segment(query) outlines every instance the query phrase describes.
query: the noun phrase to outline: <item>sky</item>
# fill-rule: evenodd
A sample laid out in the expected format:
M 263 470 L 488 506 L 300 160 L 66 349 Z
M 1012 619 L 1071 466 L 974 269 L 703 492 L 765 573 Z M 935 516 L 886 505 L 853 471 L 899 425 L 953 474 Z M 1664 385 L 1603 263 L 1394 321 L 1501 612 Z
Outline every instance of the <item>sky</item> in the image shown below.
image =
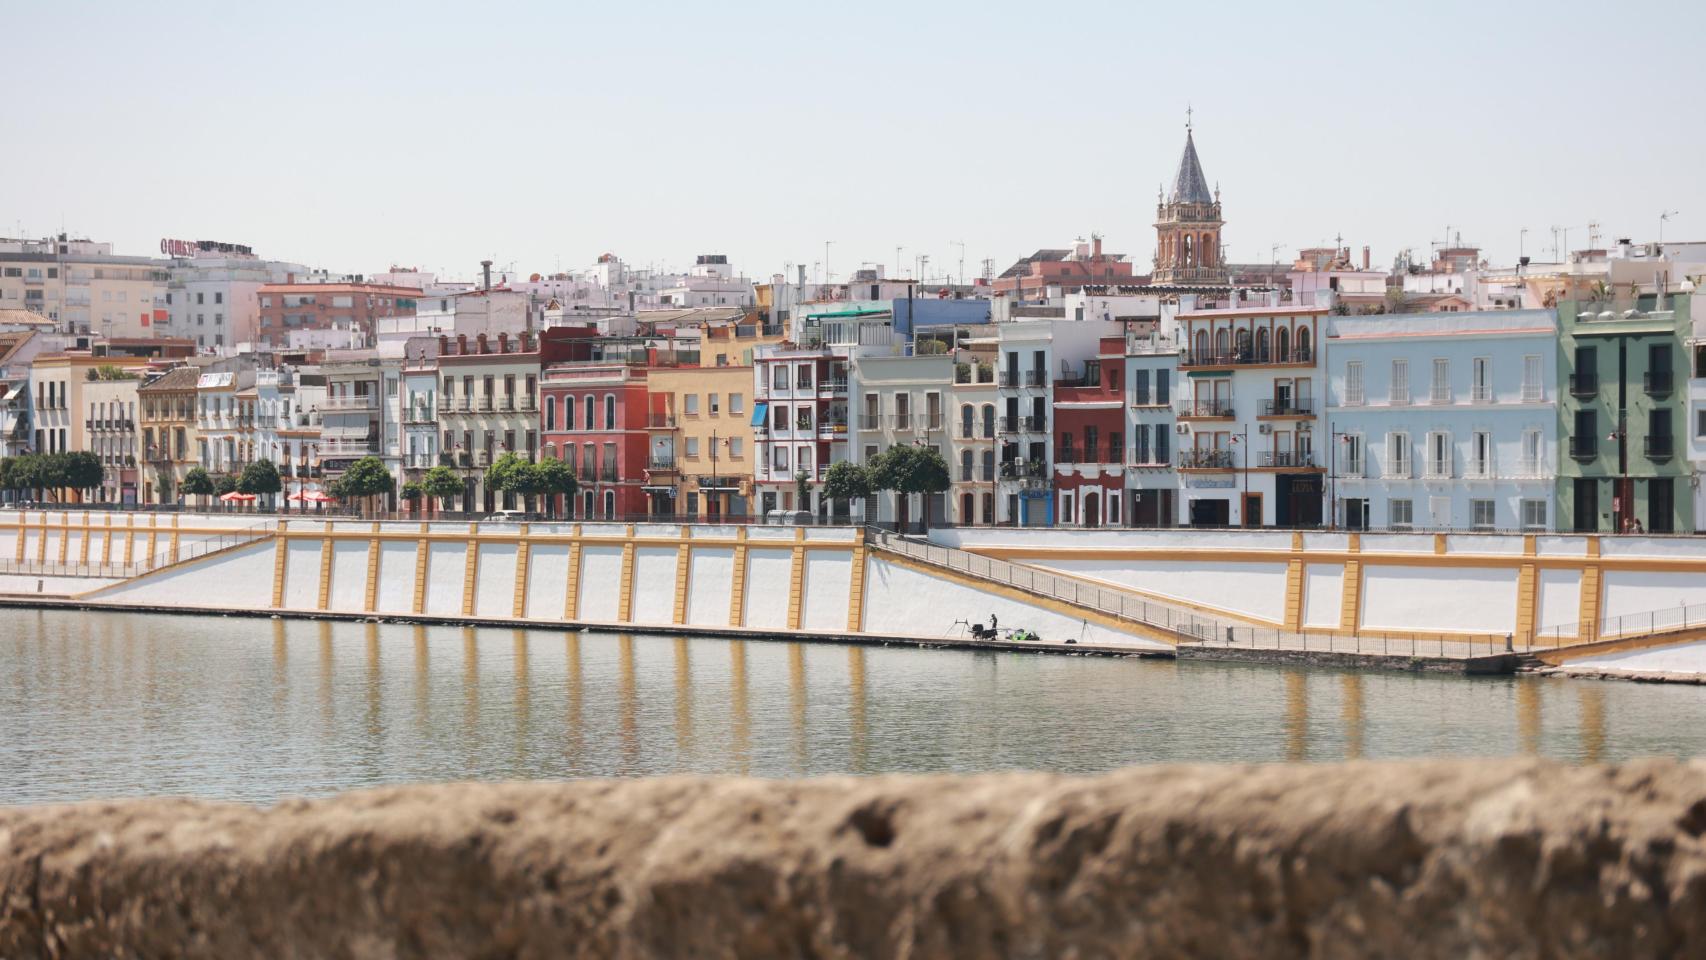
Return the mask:
M 803 263 L 814 278 L 877 263 L 908 276 L 928 254 L 928 277 L 965 276 L 1095 233 L 1149 271 L 1156 190 L 1175 173 L 1189 108 L 1206 177 L 1222 188 L 1227 254 L 1233 262 L 1289 261 L 1301 246 L 1371 246 L 1376 264 L 1459 235 L 1497 261 L 1551 257 L 1555 225 L 1580 249 L 1597 221 L 1603 242 L 1655 239 L 1666 210 L 1665 238 L 1706 240 L 1706 69 L 1694 2 L 1178 3 L 838 2 L 368 3 L 63 3 L 8 3 L 10 91 L 0 161 L 0 235 L 70 233 L 115 243 L 117 253 L 157 254 L 161 237 L 248 243 L 262 256 L 369 274 L 398 264 L 471 280 L 483 258 L 522 274 L 581 268 L 608 251 L 637 266 L 687 267 L 699 253 L 722 253 L 756 280 Z

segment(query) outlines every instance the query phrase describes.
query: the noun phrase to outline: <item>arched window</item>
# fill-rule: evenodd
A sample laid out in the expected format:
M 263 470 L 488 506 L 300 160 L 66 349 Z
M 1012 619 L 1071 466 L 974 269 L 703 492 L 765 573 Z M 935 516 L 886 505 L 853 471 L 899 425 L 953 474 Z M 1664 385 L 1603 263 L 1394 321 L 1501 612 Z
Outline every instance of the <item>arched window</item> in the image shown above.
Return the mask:
M 1256 334 L 1256 361 L 1261 362 L 1268 362 L 1270 355 L 1270 342 L 1269 333 L 1266 328 L 1260 328 Z
M 969 481 L 973 480 L 973 453 L 969 448 L 961 451 L 961 475 L 959 479 L 962 481 Z
M 995 434 L 995 406 L 992 404 L 985 404 L 982 408 L 982 437 L 988 439 L 992 439 Z
M 961 408 L 961 433 L 962 439 L 968 439 L 973 437 L 974 433 L 975 411 L 971 404 L 963 404 Z
M 1196 362 L 1206 362 L 1210 354 L 1208 334 L 1206 330 L 1200 329 L 1196 332 L 1195 339 L 1195 346 L 1194 351 L 1196 355 Z
M 1249 360 L 1252 355 L 1252 351 L 1251 332 L 1246 328 L 1242 328 L 1237 331 L 1236 337 L 1238 357 L 1242 360 Z
M 981 479 L 986 482 L 994 481 L 995 473 L 995 451 L 992 449 L 987 449 L 982 452 L 981 459 Z
M 1290 354 L 1289 328 L 1280 326 L 1275 333 L 1275 353 L 1274 358 L 1276 362 L 1289 362 Z
M 611 490 L 606 490 L 604 494 L 604 517 L 607 519 L 614 518 L 616 511 L 615 507 L 616 497 L 615 492 Z
M 575 398 L 571 395 L 565 395 L 562 400 L 562 422 L 565 430 L 573 430 L 576 422 L 575 417 L 576 409 Z
M 556 459 L 556 444 L 548 442 L 544 446 L 544 458 Z
M 604 421 L 605 429 L 610 430 L 616 429 L 616 399 L 614 394 L 607 394 L 604 399 Z
M 1199 243 L 1199 259 L 1204 267 L 1212 267 L 1214 262 L 1214 245 L 1211 235 L 1205 233 L 1201 237 Z
M 584 419 L 584 430 L 591 431 L 595 429 L 595 420 L 596 412 L 595 399 L 593 395 L 586 395 L 583 397 Z
M 556 429 L 556 405 L 551 402 L 544 403 L 544 430 L 551 431 Z
M 1216 332 L 1215 339 L 1215 355 L 1217 359 L 1228 357 L 1230 354 L 1230 338 L 1228 330 L 1222 328 Z
M 1184 236 L 1182 265 L 1187 268 L 1195 267 L 1194 256 L 1194 245 L 1190 234 Z
M 1310 347 L 1310 329 L 1306 326 L 1300 326 L 1297 331 L 1296 338 L 1297 361 L 1306 362 L 1310 359 L 1309 355 Z

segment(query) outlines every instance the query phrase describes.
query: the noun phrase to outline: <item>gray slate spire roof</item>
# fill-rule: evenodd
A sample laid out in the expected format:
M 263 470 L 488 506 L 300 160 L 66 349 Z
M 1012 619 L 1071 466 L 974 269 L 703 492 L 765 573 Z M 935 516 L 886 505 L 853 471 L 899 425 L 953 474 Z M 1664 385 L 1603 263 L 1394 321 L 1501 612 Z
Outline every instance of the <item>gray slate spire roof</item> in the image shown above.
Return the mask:
M 1208 186 L 1198 158 L 1191 132 L 1187 128 L 1187 139 L 1172 189 L 1168 199 L 1168 203 L 1212 204 L 1213 196 Z

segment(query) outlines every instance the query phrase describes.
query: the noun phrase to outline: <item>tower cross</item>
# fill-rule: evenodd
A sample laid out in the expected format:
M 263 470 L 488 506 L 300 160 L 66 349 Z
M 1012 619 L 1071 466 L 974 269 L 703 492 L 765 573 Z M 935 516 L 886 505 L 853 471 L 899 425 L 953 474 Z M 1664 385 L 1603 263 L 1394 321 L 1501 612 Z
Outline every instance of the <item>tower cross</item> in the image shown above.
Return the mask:
M 1192 129 L 1192 121 L 1193 109 L 1192 105 L 1188 102 L 1187 107 L 1187 129 L 1188 131 Z

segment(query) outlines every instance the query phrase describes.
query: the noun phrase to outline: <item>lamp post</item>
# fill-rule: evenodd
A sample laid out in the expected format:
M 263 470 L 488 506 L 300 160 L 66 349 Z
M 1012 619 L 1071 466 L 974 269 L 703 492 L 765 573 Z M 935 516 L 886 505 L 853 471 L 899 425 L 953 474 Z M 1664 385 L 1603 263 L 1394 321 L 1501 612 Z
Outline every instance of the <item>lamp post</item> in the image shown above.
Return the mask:
M 1249 519 L 1245 514 L 1248 504 L 1249 460 L 1248 433 L 1248 423 L 1239 432 L 1231 437 L 1231 441 L 1241 445 L 1243 456 L 1242 483 L 1242 494 L 1239 504 L 1241 525 L 1249 527 Z

